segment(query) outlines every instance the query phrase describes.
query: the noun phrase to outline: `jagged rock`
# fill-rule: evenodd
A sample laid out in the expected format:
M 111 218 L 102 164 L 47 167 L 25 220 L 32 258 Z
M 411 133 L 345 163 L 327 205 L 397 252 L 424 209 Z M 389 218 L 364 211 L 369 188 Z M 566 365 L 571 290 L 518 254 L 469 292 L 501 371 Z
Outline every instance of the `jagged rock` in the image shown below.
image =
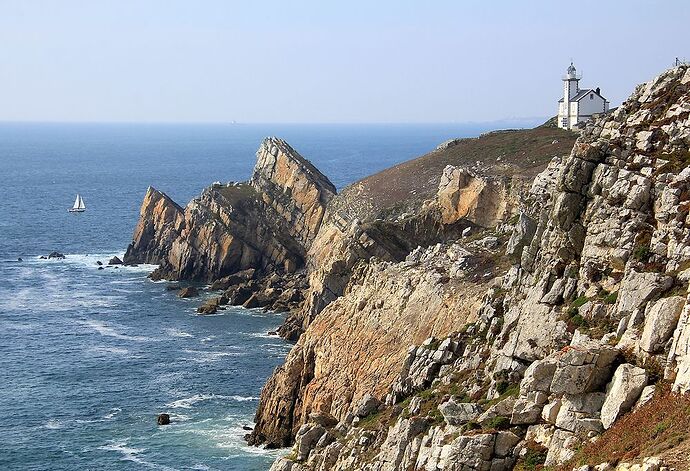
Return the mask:
M 492 419 L 499 416 L 505 417 L 509 417 L 512 415 L 516 400 L 516 397 L 508 397 L 504 399 L 491 406 L 483 413 L 478 417 L 478 422 L 484 425 L 488 423 Z
M 546 358 L 546 359 L 534 361 L 530 365 L 526 370 L 520 385 L 521 391 L 540 391 L 549 392 L 558 363 L 557 359 L 553 358 Z
M 55 251 L 53 251 L 47 256 L 47 260 L 48 259 L 65 259 L 65 255 L 59 252 Z M 46 257 L 42 257 L 42 258 L 46 258 Z
M 546 466 L 554 466 L 562 463 L 573 457 L 580 442 L 580 441 L 575 433 L 564 430 L 556 429 L 550 441 L 547 455 L 544 464 Z
M 531 243 L 537 228 L 536 222 L 526 214 L 521 212 L 517 224 L 510 237 L 506 250 L 506 254 L 514 260 L 519 260 L 522 254 L 523 248 Z
M 218 290 L 225 290 L 232 286 L 240 284 L 248 281 L 254 278 L 256 271 L 254 268 L 250 268 L 238 272 L 224 277 L 220 279 L 213 282 L 210 289 L 215 291 Z
M 581 394 L 594 391 L 605 384 L 610 375 L 610 367 L 619 354 L 618 350 L 613 347 L 596 344 L 590 344 L 588 348 L 578 347 L 569 347 L 564 352 L 559 354 L 559 362 L 555 371 L 550 391 L 557 394 L 563 393 L 572 395 Z
M 193 286 L 188 286 L 190 287 L 185 287 L 180 289 L 178 293 L 178 297 L 183 298 L 189 298 L 198 296 L 199 293 L 197 288 Z
M 250 183 L 208 188 L 183 209 L 164 194 L 152 188 L 148 190 L 142 205 L 139 222 L 124 258 L 125 263 L 152 263 L 160 265 L 153 276 L 157 278 L 212 281 L 245 269 L 268 269 L 292 272 L 304 265 L 306 254 L 321 224 L 326 206 L 335 193 L 333 184 L 311 164 L 286 143 L 276 138 L 267 138 L 262 143 L 257 154 L 257 161 Z
M 646 312 L 644 328 L 639 345 L 641 349 L 648 353 L 655 353 L 661 350 L 673 334 L 676 327 L 685 302 L 685 298 L 680 296 L 671 296 L 673 297 L 663 298 L 650 305 Z
M 316 444 L 326 432 L 326 430 L 323 426 L 315 424 L 304 424 L 297 433 L 295 441 L 295 448 L 297 451 L 297 461 L 305 461 L 309 455 L 310 451 L 314 448 Z
M 544 404 L 547 399 L 547 395 L 540 391 L 536 392 L 531 392 L 519 397 L 515 402 L 512 413 L 510 423 L 518 425 L 531 424 L 538 423 L 543 409 Z
M 556 419 L 555 424 L 558 428 L 577 433 L 595 432 L 600 433 L 603 431 L 602 423 L 599 417 L 599 413 L 606 396 L 602 393 L 586 393 L 588 394 L 564 395 Z
M 542 411 L 542 419 L 546 422 L 552 424 L 556 424 L 557 419 L 562 403 L 560 398 L 558 398 L 545 405 Z
M 109 260 L 108 265 L 122 265 L 123 263 L 121 259 L 119 257 L 115 256 Z
M 517 435 L 509 431 L 501 431 L 497 433 L 495 439 L 494 454 L 500 457 L 504 457 L 509 455 L 512 451 L 515 446 L 520 442 L 521 438 Z
M 483 411 L 477 404 L 457 402 L 452 397 L 451 399 L 439 405 L 438 408 L 445 420 L 450 425 L 461 425 L 468 422 L 477 420 L 480 415 Z
M 365 394 L 360 401 L 355 411 L 355 415 L 361 418 L 363 418 L 371 414 L 376 411 L 381 404 L 381 401 L 369 394 Z
M 617 311 L 623 315 L 632 313 L 636 309 L 640 308 L 655 295 L 664 291 L 670 288 L 673 282 L 671 277 L 662 274 L 656 273 L 629 271 L 623 279 L 618 296 L 617 305 Z
M 207 301 L 197 308 L 197 313 L 202 314 L 214 314 L 217 312 L 220 305 L 220 298 L 212 298 Z
M 499 222 L 509 216 L 518 199 L 507 197 L 510 191 L 508 179 L 503 179 L 479 176 L 467 169 L 448 165 L 443 171 L 439 185 L 437 198 L 441 211 L 443 223 L 450 224 L 463 218 L 483 227 L 494 227 Z
M 601 409 L 601 420 L 604 427 L 608 429 L 620 415 L 630 410 L 640 396 L 641 392 L 647 383 L 647 374 L 645 370 L 630 364 L 622 364 L 616 370 L 612 380 L 607 389 L 606 398 Z
M 160 425 L 166 425 L 170 424 L 170 415 L 166 413 L 162 413 L 157 416 L 157 424 Z

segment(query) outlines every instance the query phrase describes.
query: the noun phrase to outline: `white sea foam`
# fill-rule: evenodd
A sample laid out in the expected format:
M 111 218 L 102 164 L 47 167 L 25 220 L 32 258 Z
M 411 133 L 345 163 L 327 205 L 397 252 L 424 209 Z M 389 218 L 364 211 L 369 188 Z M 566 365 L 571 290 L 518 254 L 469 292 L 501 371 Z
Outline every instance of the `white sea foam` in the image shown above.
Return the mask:
M 120 408 L 112 408 L 110 412 L 109 413 L 104 415 L 103 418 L 107 420 L 114 418 L 122 409 Z
M 61 429 L 65 426 L 64 425 L 61 421 L 53 419 L 49 419 L 44 425 L 44 428 L 52 430 Z
M 128 437 L 126 440 L 120 441 L 113 441 L 105 445 L 98 447 L 99 450 L 110 451 L 121 453 L 121 460 L 133 462 L 148 468 L 157 469 L 161 469 L 167 471 L 174 471 L 176 468 L 160 465 L 146 461 L 139 456 L 139 455 L 147 450 L 144 448 L 135 448 L 127 444 Z
M 155 341 L 156 339 L 150 337 L 142 336 L 128 335 L 117 331 L 114 327 L 106 325 L 105 323 L 97 320 L 88 320 L 81 323 L 89 328 L 94 330 L 101 335 L 116 338 L 123 340 L 143 342 L 144 341 Z
M 117 347 L 111 346 L 105 346 L 99 345 L 101 346 L 97 346 L 89 348 L 89 351 L 93 352 L 102 353 L 110 353 L 120 355 L 126 355 L 130 353 L 126 348 Z
M 198 363 L 210 363 L 218 361 L 226 357 L 244 356 L 247 353 L 243 352 L 231 352 L 223 351 L 219 352 L 215 351 L 193 350 L 185 349 L 184 352 L 194 355 L 193 357 L 188 357 L 182 358 L 182 360 L 191 361 Z
M 186 338 L 190 338 L 194 337 L 192 334 L 188 333 L 176 328 L 168 328 L 170 329 L 166 329 L 166 333 L 170 336 L 173 337 Z
M 201 340 L 201 342 L 208 342 L 212 341 L 217 337 L 212 335 L 213 336 L 206 337 Z
M 248 333 L 243 334 L 246 335 L 250 337 L 257 338 L 272 339 L 281 338 L 276 334 L 270 334 L 265 331 L 260 332 Z
M 196 394 L 189 397 L 176 400 L 166 404 L 165 406 L 169 408 L 176 409 L 176 408 L 191 409 L 196 403 L 209 400 L 231 400 L 241 402 L 254 401 L 258 400 L 258 397 L 248 396 L 231 395 L 231 396 L 211 394 Z

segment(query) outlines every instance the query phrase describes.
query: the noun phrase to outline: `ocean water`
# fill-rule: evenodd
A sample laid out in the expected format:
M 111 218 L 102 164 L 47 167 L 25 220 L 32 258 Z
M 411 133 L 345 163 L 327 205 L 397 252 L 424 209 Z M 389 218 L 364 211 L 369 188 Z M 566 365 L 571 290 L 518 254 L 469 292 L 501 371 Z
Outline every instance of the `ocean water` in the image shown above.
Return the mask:
M 281 315 L 234 307 L 213 316 L 197 316 L 194 311 L 201 299 L 184 300 L 165 290 L 165 282 L 155 283 L 145 278 L 152 266 L 97 269 L 96 263 L 124 253 L 137 219 L 140 203 L 148 185 L 155 186 L 183 205 L 214 181 L 240 181 L 249 178 L 260 139 L 271 134 L 285 139 L 326 174 L 340 188 L 364 176 L 426 152 L 448 138 L 477 135 L 488 127 L 455 125 L 248 125 L 28 124 L 0 123 L 0 418 L 0 470 L 127 470 L 131 469 L 266 470 L 279 452 L 246 446 L 242 438 L 251 422 L 262 385 L 292 345 L 266 333 L 281 324 Z M 81 194 L 88 209 L 82 214 L 68 214 L 77 192 Z M 171 413 L 171 426 L 156 426 L 157 413 Z M 66 254 L 65 260 L 42 260 L 38 257 L 56 250 Z

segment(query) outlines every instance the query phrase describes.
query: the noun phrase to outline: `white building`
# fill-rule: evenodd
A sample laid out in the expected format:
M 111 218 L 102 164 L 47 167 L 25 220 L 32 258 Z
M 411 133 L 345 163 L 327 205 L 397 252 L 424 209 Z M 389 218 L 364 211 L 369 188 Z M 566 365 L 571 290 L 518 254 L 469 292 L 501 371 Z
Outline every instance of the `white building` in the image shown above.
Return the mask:
M 609 103 L 600 93 L 600 89 L 579 89 L 579 82 L 582 77 L 577 75 L 574 65 L 571 63 L 563 80 L 564 87 L 563 98 L 559 99 L 558 120 L 558 127 L 565 129 L 572 129 L 576 127 L 578 123 L 589 120 L 593 115 L 609 111 Z

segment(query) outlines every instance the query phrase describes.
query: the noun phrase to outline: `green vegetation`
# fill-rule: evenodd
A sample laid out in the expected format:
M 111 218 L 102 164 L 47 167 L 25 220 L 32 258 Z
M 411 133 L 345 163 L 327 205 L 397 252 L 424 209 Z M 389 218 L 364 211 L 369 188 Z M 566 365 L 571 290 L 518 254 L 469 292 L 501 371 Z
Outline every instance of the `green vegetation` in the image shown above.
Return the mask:
M 609 305 L 614 304 L 616 303 L 618 296 L 618 291 L 614 291 L 614 292 L 604 295 L 603 299 L 604 303 Z
M 503 416 L 497 416 L 491 419 L 490 419 L 484 424 L 484 428 L 487 429 L 502 430 L 506 429 L 510 427 L 510 418 Z
M 590 299 L 585 296 L 581 296 L 573 300 L 571 304 L 571 308 L 576 308 L 576 309 L 582 306 L 587 303 Z
M 526 454 L 517 463 L 514 469 L 516 471 L 529 471 L 541 469 L 546 459 L 547 451 L 548 451 L 545 447 L 533 442 L 527 443 Z

